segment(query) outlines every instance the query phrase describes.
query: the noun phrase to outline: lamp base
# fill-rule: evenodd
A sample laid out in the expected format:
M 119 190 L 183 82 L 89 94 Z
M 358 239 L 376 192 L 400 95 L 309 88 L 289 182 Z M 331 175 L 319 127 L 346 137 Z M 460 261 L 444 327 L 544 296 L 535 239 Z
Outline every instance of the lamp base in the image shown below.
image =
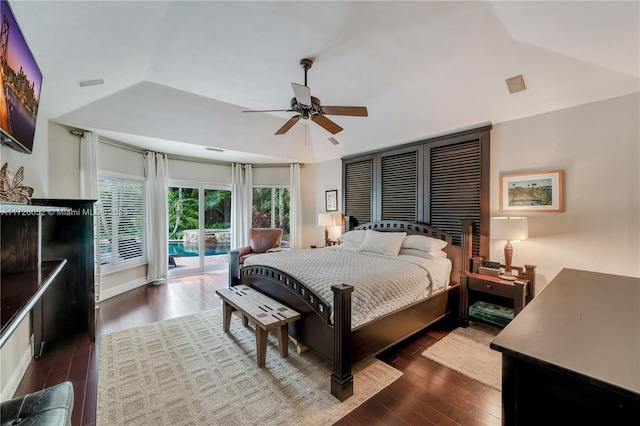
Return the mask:
M 510 275 L 499 275 L 499 278 L 504 280 L 513 281 L 517 280 L 517 277 Z

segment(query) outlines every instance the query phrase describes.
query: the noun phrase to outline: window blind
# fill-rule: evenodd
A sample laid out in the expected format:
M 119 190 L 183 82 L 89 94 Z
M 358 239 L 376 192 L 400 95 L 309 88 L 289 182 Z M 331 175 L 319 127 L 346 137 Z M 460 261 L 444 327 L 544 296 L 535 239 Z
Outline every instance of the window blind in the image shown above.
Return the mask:
M 438 147 L 431 149 L 430 180 L 431 225 L 453 234 L 453 244 L 460 244 L 460 219 L 474 219 L 473 236 L 473 252 L 476 256 L 479 252 L 480 238 L 479 226 L 481 214 L 480 196 L 481 192 L 481 169 L 480 140 L 473 140 L 466 142 Z
M 417 217 L 418 174 L 417 157 L 417 150 L 400 154 L 384 156 L 381 160 L 381 219 L 416 221 Z
M 353 216 L 356 220 L 358 224 L 363 224 L 371 221 L 372 203 L 372 182 L 373 164 L 371 158 L 366 160 L 348 163 L 347 162 L 344 166 L 345 215 Z
M 122 269 L 146 262 L 146 183 L 144 179 L 126 178 L 116 176 L 100 175 L 99 180 L 99 193 L 101 206 L 98 212 L 102 271 L 107 272 Z

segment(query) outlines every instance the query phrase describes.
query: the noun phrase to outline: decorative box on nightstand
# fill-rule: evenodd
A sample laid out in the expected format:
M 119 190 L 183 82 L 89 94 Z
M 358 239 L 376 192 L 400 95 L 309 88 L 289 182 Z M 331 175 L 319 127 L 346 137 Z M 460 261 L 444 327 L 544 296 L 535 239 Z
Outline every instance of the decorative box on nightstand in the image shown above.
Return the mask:
M 527 265 L 523 267 L 512 267 L 517 273 L 517 279 L 513 281 L 505 280 L 498 277 L 483 275 L 476 272 L 461 272 L 459 311 L 459 321 L 462 326 L 468 326 L 470 316 L 481 321 L 487 322 L 497 326 L 504 327 L 510 320 L 510 309 L 513 309 L 511 318 L 517 316 L 535 295 L 535 266 Z M 481 262 L 481 258 L 473 258 L 472 271 L 477 271 Z M 469 308 L 471 304 L 473 309 Z

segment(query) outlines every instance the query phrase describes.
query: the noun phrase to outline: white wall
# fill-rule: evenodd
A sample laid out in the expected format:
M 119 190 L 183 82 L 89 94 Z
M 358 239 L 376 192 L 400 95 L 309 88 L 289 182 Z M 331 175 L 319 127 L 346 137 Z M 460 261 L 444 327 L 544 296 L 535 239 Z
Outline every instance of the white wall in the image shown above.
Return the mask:
M 49 188 L 49 194 L 48 198 L 62 198 L 75 199 L 80 198 L 80 138 L 71 134 L 68 127 L 50 121 L 49 126 L 49 154 L 48 158 Z
M 48 172 L 49 142 L 48 128 L 49 122 L 43 111 L 38 115 L 34 137 L 34 141 L 31 154 L 24 154 L 11 149 L 4 145 L 0 145 L 0 166 L 6 162 L 8 165 L 8 171 L 13 175 L 22 165 L 24 168 L 24 178 L 23 185 L 34 188 L 33 198 L 45 198 L 49 197 L 48 184 L 49 177 Z
M 530 239 L 519 243 L 517 248 L 518 256 L 512 262 L 517 265 L 533 264 L 538 266 L 536 280 L 538 294 L 563 268 L 574 268 L 607 273 L 640 277 L 640 132 L 639 127 L 640 107 L 640 94 L 634 94 L 522 119 L 495 124 L 491 136 L 491 216 L 508 216 L 499 212 L 499 175 L 503 174 L 556 169 L 564 169 L 564 213 L 551 213 L 517 214 L 528 217 Z M 505 261 L 501 250 L 505 242 L 491 241 L 491 259 Z
M 318 214 L 326 213 L 325 191 L 332 190 L 338 190 L 338 212 L 328 212 L 335 214 L 336 218 L 340 219 L 343 213 L 342 206 L 342 161 L 338 159 L 315 164 L 313 169 L 316 175 L 315 204 L 315 212 L 313 217 L 309 218 L 311 223 L 315 226 L 315 240 L 313 244 L 321 247 L 325 245 L 325 228 L 317 225 L 318 218 Z M 343 231 L 343 226 L 334 226 L 329 228 L 329 237 L 334 242 Z

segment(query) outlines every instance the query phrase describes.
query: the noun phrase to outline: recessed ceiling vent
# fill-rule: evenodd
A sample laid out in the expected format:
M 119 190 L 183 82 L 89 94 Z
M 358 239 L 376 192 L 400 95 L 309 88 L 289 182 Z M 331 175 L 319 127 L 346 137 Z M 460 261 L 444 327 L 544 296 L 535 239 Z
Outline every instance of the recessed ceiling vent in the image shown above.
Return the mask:
M 511 94 L 526 90 L 526 87 L 523 75 L 519 75 L 505 80 L 510 94 Z
M 339 141 L 338 141 L 334 138 L 333 137 L 329 137 L 328 140 L 334 145 L 338 145 L 339 143 Z
M 105 83 L 104 79 L 91 79 L 87 80 L 83 80 L 79 81 L 78 82 L 79 87 L 86 87 L 90 86 L 101 85 Z

